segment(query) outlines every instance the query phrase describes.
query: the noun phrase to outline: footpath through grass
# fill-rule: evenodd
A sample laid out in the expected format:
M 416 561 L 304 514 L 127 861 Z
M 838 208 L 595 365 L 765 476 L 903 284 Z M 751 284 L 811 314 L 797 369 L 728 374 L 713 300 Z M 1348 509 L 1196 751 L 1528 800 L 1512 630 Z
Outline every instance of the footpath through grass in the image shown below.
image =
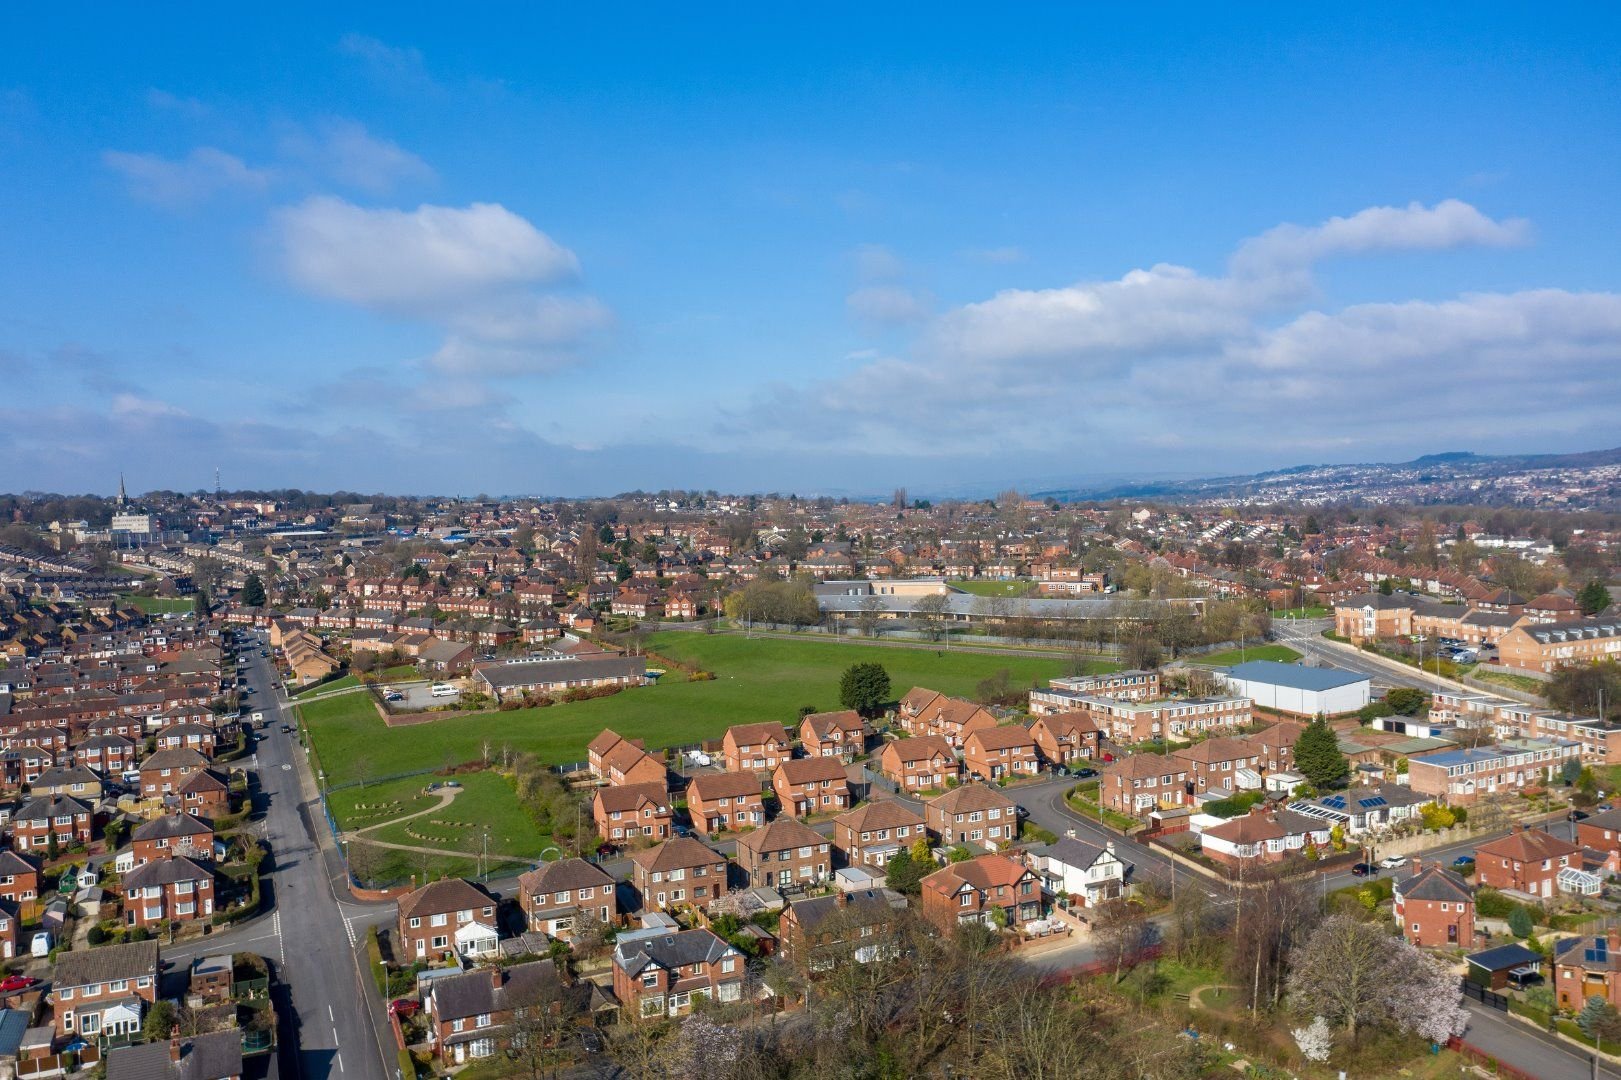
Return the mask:
M 839 708 L 838 683 L 844 667 L 857 662 L 878 662 L 889 672 L 895 698 L 917 684 L 955 695 L 971 696 L 979 682 L 1005 668 L 1016 688 L 1042 683 L 1065 672 L 1062 660 L 876 647 L 835 640 L 782 640 L 665 631 L 649 639 L 649 649 L 716 674 L 714 681 L 687 682 L 681 672 L 671 671 L 659 685 L 628 690 L 612 697 L 549 707 L 472 715 L 448 713 L 430 722 L 389 729 L 378 716 L 368 695 L 345 695 L 299 706 L 330 784 L 342 784 L 366 775 L 383 776 L 480 759 L 483 740 L 554 763 L 583 760 L 587 743 L 606 726 L 627 737 L 642 737 L 651 749 L 718 737 L 732 724 L 771 721 L 794 725 L 803 705 L 826 711 Z

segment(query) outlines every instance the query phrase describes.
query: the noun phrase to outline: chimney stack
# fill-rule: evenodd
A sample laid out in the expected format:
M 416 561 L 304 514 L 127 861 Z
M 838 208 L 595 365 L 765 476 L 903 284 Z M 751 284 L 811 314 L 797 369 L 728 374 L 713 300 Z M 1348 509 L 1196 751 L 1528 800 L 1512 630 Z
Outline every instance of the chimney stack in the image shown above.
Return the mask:
M 1412 862 L 1413 874 L 1416 875 L 1422 870 L 1423 863 L 1421 857 L 1413 857 Z
M 1616 926 L 1612 925 L 1606 930 L 1610 952 L 1615 953 L 1621 953 L 1621 926 Z
M 171 1027 L 171 1033 L 169 1043 L 169 1055 L 171 1062 L 180 1062 L 182 1055 L 182 1049 L 180 1035 L 180 1029 L 177 1025 Z

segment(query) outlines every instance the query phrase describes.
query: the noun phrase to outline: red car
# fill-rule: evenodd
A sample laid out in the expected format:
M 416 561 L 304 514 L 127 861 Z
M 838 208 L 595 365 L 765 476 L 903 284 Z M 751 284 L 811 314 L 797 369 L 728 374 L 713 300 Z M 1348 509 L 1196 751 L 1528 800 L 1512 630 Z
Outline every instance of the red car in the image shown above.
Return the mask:
M 421 1007 L 420 1002 L 409 999 L 396 999 L 389 1004 L 389 1012 L 394 1016 L 405 1017 L 413 1015 L 420 1011 Z
M 37 984 L 39 980 L 21 975 L 10 975 L 0 981 L 0 994 L 10 994 L 26 989 Z

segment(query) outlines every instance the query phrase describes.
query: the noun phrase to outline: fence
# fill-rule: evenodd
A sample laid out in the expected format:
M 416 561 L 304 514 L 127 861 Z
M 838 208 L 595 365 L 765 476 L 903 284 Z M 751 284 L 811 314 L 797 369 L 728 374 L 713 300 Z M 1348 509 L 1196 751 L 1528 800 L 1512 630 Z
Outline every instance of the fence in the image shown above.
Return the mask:
M 1498 1011 L 1507 1012 L 1509 1005 L 1509 998 L 1484 986 L 1463 979 L 1461 984 L 1464 995 L 1469 998 Z

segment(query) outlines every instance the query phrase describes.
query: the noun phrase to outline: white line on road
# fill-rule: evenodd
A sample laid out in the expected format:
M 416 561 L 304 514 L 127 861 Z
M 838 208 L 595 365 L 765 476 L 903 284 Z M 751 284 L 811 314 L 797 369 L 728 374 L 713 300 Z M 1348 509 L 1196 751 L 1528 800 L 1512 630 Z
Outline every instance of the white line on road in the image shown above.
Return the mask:
M 329 1004 L 329 1020 L 335 1024 L 335 1015 L 333 1011 L 333 1007 Z
M 334 1056 L 337 1067 L 340 1072 L 344 1071 L 344 1069 L 341 1058 L 341 1053 Z

